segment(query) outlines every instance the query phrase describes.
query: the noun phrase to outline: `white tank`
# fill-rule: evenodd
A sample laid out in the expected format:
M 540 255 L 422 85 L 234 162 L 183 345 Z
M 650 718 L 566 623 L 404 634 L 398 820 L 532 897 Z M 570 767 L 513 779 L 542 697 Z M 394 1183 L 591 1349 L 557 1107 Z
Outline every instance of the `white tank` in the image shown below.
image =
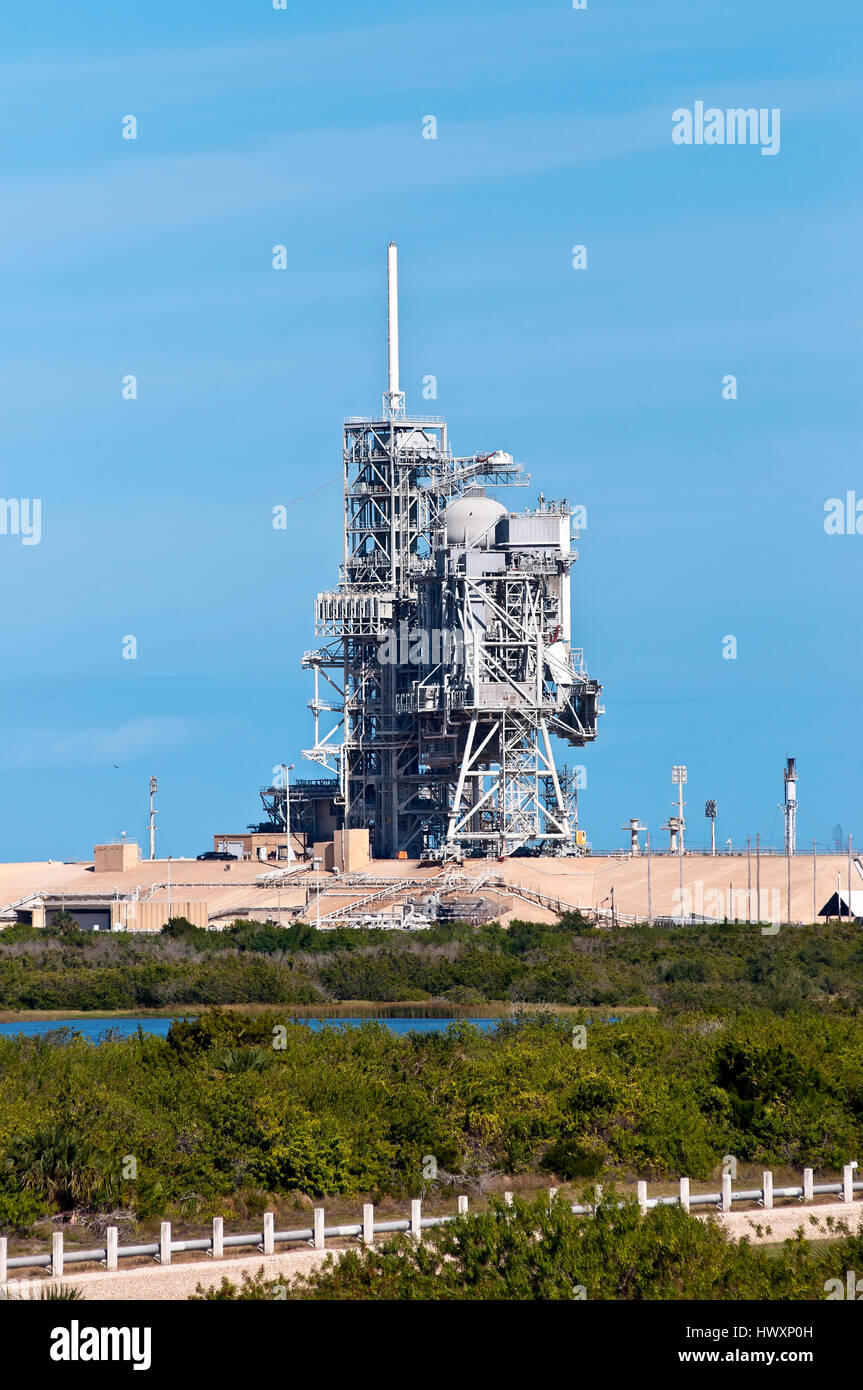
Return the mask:
M 460 497 L 449 504 L 445 512 L 446 521 L 447 543 L 468 546 L 479 545 L 486 548 L 494 545 L 494 533 L 498 520 L 507 514 L 507 509 L 496 500 L 483 496 Z

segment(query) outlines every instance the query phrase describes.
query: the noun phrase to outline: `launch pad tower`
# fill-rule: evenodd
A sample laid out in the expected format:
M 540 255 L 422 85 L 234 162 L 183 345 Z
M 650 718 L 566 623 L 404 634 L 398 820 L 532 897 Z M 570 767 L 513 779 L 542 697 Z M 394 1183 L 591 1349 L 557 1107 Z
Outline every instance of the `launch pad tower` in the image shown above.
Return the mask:
M 338 588 L 316 596 L 316 632 L 321 644 L 302 659 L 314 677 L 314 745 L 302 755 L 336 772 L 346 828 L 369 827 L 375 857 L 460 858 L 469 853 L 507 855 L 526 845 L 550 853 L 577 853 L 576 805 L 554 761 L 553 736 L 579 747 L 595 739 L 601 686 L 584 671 L 582 651 L 571 647 L 570 569 L 577 557 L 571 543 L 571 508 L 560 500 L 515 514 L 485 492 L 486 487 L 527 485 L 511 455 L 500 451 L 458 457 L 449 450 L 446 424 L 440 417 L 407 415 L 399 384 L 397 250 L 388 247 L 388 386 L 379 417 L 350 417 L 344 424 L 344 535 Z

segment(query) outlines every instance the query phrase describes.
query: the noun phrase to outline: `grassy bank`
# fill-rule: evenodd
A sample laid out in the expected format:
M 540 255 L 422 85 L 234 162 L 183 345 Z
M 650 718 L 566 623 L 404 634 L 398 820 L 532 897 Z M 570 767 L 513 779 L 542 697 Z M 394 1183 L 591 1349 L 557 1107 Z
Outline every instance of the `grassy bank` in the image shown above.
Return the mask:
M 351 1000 L 338 1003 L 290 1006 L 290 1016 L 299 1019 L 379 1018 L 454 1019 L 471 1018 L 486 1019 L 511 1018 L 516 1013 L 538 1014 L 548 1011 L 549 1005 L 533 1003 L 515 1005 L 501 1002 L 467 1004 L 441 1003 L 411 1000 L 385 1002 L 370 1000 Z M 25 1010 L 0 1010 L 0 1023 L 79 1020 L 115 1020 L 132 1016 L 129 1009 L 107 1010 Z M 613 1009 L 564 1005 L 553 1005 L 553 1012 L 562 1016 L 578 1015 L 585 1011 L 589 1017 L 604 1018 L 612 1014 L 623 1017 L 657 1012 L 652 1006 L 623 1006 Z M 209 1011 L 210 1005 L 181 1003 L 159 1008 L 136 1007 L 133 1012 L 134 1017 L 151 1018 L 197 1017 Z M 272 1009 L 273 1005 L 262 1000 L 251 1003 L 230 1003 L 220 1006 L 227 1011 L 252 1016 Z

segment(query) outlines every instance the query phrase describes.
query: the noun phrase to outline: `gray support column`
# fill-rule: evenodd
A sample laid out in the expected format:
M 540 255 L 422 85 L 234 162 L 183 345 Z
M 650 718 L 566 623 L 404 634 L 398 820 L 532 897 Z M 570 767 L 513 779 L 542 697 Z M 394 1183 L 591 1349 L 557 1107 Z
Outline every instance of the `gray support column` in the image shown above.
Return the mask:
M 220 1259 L 224 1257 L 224 1219 L 219 1216 L 213 1218 L 212 1247 L 210 1252 L 213 1258 Z
M 772 1171 L 764 1171 L 762 1177 L 762 1188 L 763 1206 L 764 1210 L 772 1210 L 774 1205 L 773 1194 L 773 1176 Z
M 164 1265 L 171 1264 L 171 1223 L 163 1221 L 160 1227 L 160 1245 L 159 1262 Z
M 363 1228 L 362 1241 L 364 1245 L 371 1247 L 374 1243 L 374 1205 L 370 1203 L 363 1204 Z
M 680 1186 L 679 1197 L 680 1205 L 686 1212 L 690 1212 L 690 1179 L 687 1177 L 680 1177 Z
M 325 1208 L 314 1208 L 314 1233 L 313 1244 L 315 1249 L 325 1249 Z
M 813 1200 L 813 1170 L 810 1166 L 803 1169 L 803 1192 L 802 1201 L 810 1204 Z
M 54 1277 L 62 1277 L 64 1270 L 63 1234 L 61 1230 L 52 1234 L 52 1252 L 51 1275 Z
M 114 1226 L 106 1228 L 106 1270 L 109 1272 L 116 1272 L 118 1268 L 118 1228 Z

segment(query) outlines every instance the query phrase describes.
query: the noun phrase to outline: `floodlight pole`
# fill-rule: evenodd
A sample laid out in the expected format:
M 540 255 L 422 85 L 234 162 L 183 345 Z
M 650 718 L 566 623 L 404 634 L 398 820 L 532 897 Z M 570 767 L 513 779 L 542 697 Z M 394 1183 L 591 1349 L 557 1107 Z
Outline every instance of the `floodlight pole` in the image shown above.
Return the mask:
M 320 905 L 319 882 L 319 872 L 321 861 L 319 857 L 313 858 L 313 864 L 315 872 L 316 919 L 316 929 L 320 930 Z
M 289 765 L 284 763 L 281 765 L 285 775 L 285 818 L 286 840 L 286 861 L 289 867 L 293 859 L 293 855 L 291 846 L 290 825 L 290 800 L 289 773 L 294 767 L 293 763 Z
M 149 856 L 150 860 L 155 860 L 155 818 L 154 797 L 158 789 L 157 784 L 157 780 L 155 776 L 151 776 L 149 780 L 149 820 L 148 824 L 149 840 Z

